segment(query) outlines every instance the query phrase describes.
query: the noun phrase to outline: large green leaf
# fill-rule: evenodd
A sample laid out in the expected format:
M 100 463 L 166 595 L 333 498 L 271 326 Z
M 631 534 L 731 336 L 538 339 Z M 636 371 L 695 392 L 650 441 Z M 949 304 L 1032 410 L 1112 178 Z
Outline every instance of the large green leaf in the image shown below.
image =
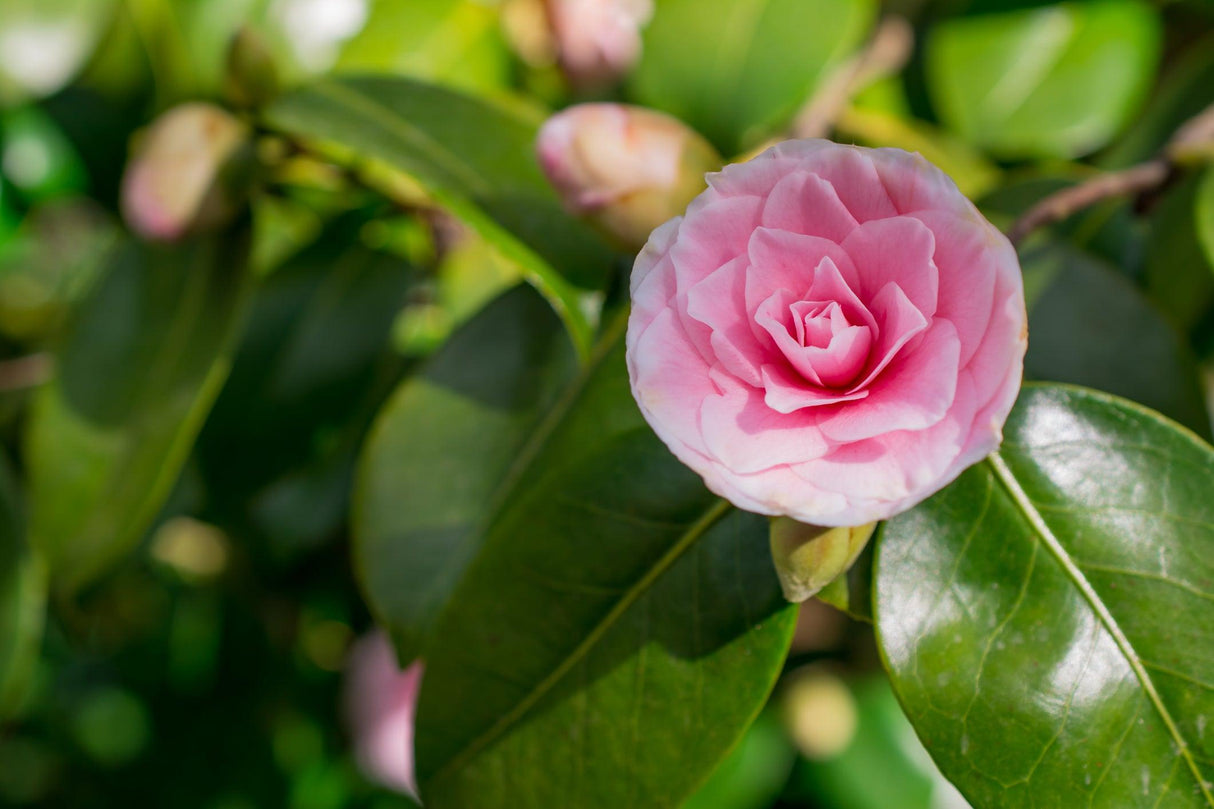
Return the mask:
M 231 349 L 249 287 L 247 234 L 243 231 L 173 247 L 126 243 L 115 250 L 106 273 L 82 307 L 59 353 L 56 378 L 40 391 L 34 403 L 26 437 L 30 506 L 30 543 L 46 557 L 55 587 L 70 591 L 89 580 L 138 541 L 164 501 L 227 374 Z
M 516 496 L 521 479 L 554 425 L 577 398 L 577 388 L 570 387 L 575 365 L 571 344 L 550 307 L 532 290 L 522 285 L 500 297 L 454 335 L 420 372 L 402 384 L 378 417 L 360 460 L 352 514 L 356 574 L 377 620 L 390 631 L 404 658 L 422 653 L 438 615 L 497 513 Z
M 575 451 L 595 429 L 594 409 L 582 409 L 562 426 L 564 451 L 546 456 L 543 473 L 499 518 L 440 620 L 428 658 L 417 722 L 417 767 L 427 807 L 667 807 L 679 804 L 711 772 L 759 711 L 787 653 L 796 611 L 783 600 L 767 551 L 767 521 L 720 502 L 643 426 L 591 438 L 592 451 Z M 604 397 L 615 374 L 623 376 L 621 351 L 586 392 L 588 402 Z
M 45 614 L 46 589 L 45 566 L 27 544 L 23 509 L 18 488 L 5 458 L 0 455 L 0 723 L 18 711 L 25 695 L 38 657 Z
M 1043 8 L 947 20 L 936 27 L 928 38 L 926 56 L 928 87 L 937 110 L 947 125 L 972 142 L 1004 157 L 1072 156 L 1090 152 L 1108 142 L 1134 114 L 1153 79 L 1162 35 L 1156 12 L 1141 0 L 1100 0 L 1096 2 L 1053 5 Z
M 671 113 L 693 125 L 728 155 L 756 142 L 790 119 L 799 105 L 809 97 L 825 74 L 860 43 L 875 17 L 876 4 L 870 0 L 662 0 L 644 34 L 644 50 L 630 89 L 639 102 Z
M 362 158 L 373 158 L 418 179 L 437 200 L 477 229 L 523 269 L 559 311 L 582 349 L 589 346 L 592 331 L 586 313 L 586 293 L 605 284 L 614 256 L 586 226 L 568 216 L 542 174 L 534 156 L 535 124 L 511 113 L 455 91 L 403 78 L 364 77 L 323 81 L 285 95 L 264 112 L 267 125 L 299 138 L 339 144 Z
M 1027 385 L 1008 422 L 1003 448 L 922 505 L 887 522 L 876 553 L 876 613 L 879 638 L 897 693 L 923 741 L 946 775 L 979 807 L 1191 807 L 1214 806 L 1214 735 L 1206 726 L 1214 712 L 1214 688 L 1210 683 L 1214 627 L 1209 618 L 1214 576 L 1214 449 L 1148 409 L 1081 388 Z
M 1024 251 L 1021 258 L 1027 288 L 1033 291 L 1029 308 L 1029 347 L 1025 362 L 1026 374 L 1035 379 L 1078 384 L 1127 397 L 1163 413 L 1208 438 L 1210 426 L 1201 390 L 1199 370 L 1194 354 L 1176 330 L 1125 276 L 1088 253 L 1058 242 L 1050 242 Z

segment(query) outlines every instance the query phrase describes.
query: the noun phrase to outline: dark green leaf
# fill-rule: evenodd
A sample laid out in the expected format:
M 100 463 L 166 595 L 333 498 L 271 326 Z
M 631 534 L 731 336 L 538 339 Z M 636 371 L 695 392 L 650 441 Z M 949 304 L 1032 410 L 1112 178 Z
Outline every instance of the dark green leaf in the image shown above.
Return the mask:
M 417 178 L 436 199 L 475 228 L 521 266 L 561 313 L 582 349 L 588 347 L 592 333 L 584 309 L 584 292 L 604 285 L 614 256 L 585 225 L 568 217 L 538 167 L 534 155 L 535 125 L 515 115 L 451 90 L 402 78 L 370 77 L 323 81 L 284 96 L 265 112 L 267 124 L 298 138 L 337 143 L 363 158 L 374 158 Z
M 0 455 L 0 723 L 18 711 L 25 696 L 39 655 L 45 613 L 46 591 L 45 567 L 26 542 L 25 525 L 20 493 L 5 458 Z
M 1029 343 L 1025 372 L 1031 378 L 1084 385 L 1130 398 L 1165 414 L 1206 437 L 1211 433 L 1195 357 L 1180 335 L 1130 281 L 1093 256 L 1054 241 L 1025 251 L 1022 256 L 1026 287 L 1033 291 L 1029 305 Z
M 362 453 L 353 507 L 355 571 L 376 617 L 391 633 L 406 659 L 422 653 L 437 617 L 497 513 L 515 497 L 522 477 L 553 426 L 576 399 L 573 349 L 557 318 L 539 295 L 523 285 L 503 295 L 457 332 L 417 375 L 403 383 L 380 414 Z
M 223 382 L 250 283 L 247 268 L 248 240 L 243 232 L 170 248 L 127 243 L 115 250 L 108 269 L 82 307 L 58 357 L 55 379 L 40 391 L 33 406 L 26 439 L 30 503 L 30 543 L 46 557 L 55 586 L 69 591 L 88 581 L 138 541 L 164 501 Z
M 282 551 L 311 544 L 331 533 L 346 511 L 346 494 L 357 446 L 372 417 L 397 376 L 388 345 L 391 327 L 404 303 L 412 271 L 404 259 L 366 247 L 359 238 L 368 216 L 355 212 L 330 223 L 310 246 L 293 256 L 260 285 L 251 304 L 249 323 L 240 343 L 230 376 L 199 440 L 199 455 L 210 493 L 221 508 L 238 510 Z
M 1044 8 L 948 20 L 938 25 L 927 40 L 926 60 L 928 88 L 944 123 L 973 143 L 1004 157 L 1074 156 L 1096 150 L 1115 135 L 1136 111 L 1153 79 L 1162 34 L 1156 13 L 1149 5 L 1138 0 L 1101 0 L 1097 2 L 1053 5 Z
M 1214 712 L 1214 690 L 1209 681 L 1214 626 L 1209 620 L 1214 555 L 1214 449 L 1185 430 L 1129 402 L 1079 388 L 1027 385 L 1009 420 L 1004 447 L 926 503 L 887 522 L 876 553 L 876 611 L 879 639 L 899 697 L 920 736 L 945 774 L 979 807 L 1079 806 L 1214 806 L 1214 735 L 1206 726 Z
M 482 549 L 459 583 L 437 625 L 430 648 L 417 721 L 417 768 L 428 807 L 667 807 L 685 799 L 725 755 L 760 709 L 786 655 L 796 611 L 783 600 L 768 552 L 767 519 L 735 510 L 706 491 L 700 479 L 679 463 L 645 425 L 630 396 L 618 329 L 598 367 L 578 390 L 576 404 L 555 424 L 518 490 L 490 527 Z
M 753 144 L 789 120 L 802 102 L 806 101 L 826 73 L 861 42 L 874 18 L 876 4 L 868 0 L 662 0 L 644 34 L 644 51 L 632 82 L 632 93 L 640 103 L 670 112 L 701 131 L 727 155 Z
M 1214 195 L 1214 171 L 1207 170 L 1205 174 L 1186 178 L 1160 200 L 1150 218 L 1151 227 L 1146 259 L 1146 281 L 1149 292 L 1173 322 L 1186 333 L 1195 327 L 1214 303 L 1214 250 L 1211 241 L 1214 224 L 1210 197 Z

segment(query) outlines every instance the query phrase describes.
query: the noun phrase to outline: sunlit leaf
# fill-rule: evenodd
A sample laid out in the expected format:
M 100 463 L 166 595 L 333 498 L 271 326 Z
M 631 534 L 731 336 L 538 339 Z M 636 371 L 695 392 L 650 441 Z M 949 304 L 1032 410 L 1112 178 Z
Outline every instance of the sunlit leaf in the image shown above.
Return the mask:
M 1156 11 L 1140 0 L 1101 0 L 1088 3 L 1059 4 L 1035 9 L 945 20 L 931 30 L 926 47 L 927 84 L 939 114 L 948 126 L 973 143 L 1005 157 L 1071 156 L 1087 153 L 1105 144 L 1126 124 L 1145 97 L 1154 74 L 1162 38 Z
M 789 120 L 830 69 L 851 53 L 862 40 L 875 17 L 876 4 L 869 0 L 662 0 L 644 34 L 644 50 L 630 89 L 638 102 L 675 114 L 708 137 L 727 155 L 754 144 Z

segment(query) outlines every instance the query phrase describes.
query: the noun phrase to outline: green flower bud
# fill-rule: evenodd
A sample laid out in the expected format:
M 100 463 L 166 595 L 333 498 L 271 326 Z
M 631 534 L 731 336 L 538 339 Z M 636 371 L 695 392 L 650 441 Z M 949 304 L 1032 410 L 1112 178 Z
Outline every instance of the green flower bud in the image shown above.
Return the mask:
M 772 520 L 770 528 L 770 539 L 773 558 L 786 600 L 798 603 L 807 600 L 848 570 L 866 546 L 876 526 L 875 522 L 860 526 L 830 528 L 803 524 L 786 517 L 779 517 Z

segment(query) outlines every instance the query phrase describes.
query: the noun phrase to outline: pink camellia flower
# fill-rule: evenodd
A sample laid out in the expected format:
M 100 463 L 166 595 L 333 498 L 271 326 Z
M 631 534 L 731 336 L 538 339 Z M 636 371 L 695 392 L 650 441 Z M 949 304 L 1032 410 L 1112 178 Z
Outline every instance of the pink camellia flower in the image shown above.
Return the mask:
M 628 71 L 638 58 L 641 50 L 640 30 L 652 14 L 652 0 L 545 0 L 561 67 L 572 83 L 579 86 L 594 87 L 609 83 Z
M 368 778 L 384 786 L 417 797 L 414 767 L 414 721 L 424 668 L 419 660 L 401 671 L 388 637 L 378 630 L 360 638 L 351 651 L 346 672 L 345 699 L 348 720 L 354 740 L 356 760 Z
M 751 160 L 709 176 L 709 186 L 680 217 L 658 227 L 637 259 L 631 281 L 633 306 L 627 332 L 627 358 L 634 395 L 646 419 L 679 459 L 702 475 L 709 488 L 746 510 L 827 526 L 855 526 L 891 516 L 920 502 L 998 446 L 1002 427 L 1020 386 L 1027 331 L 1022 282 L 1015 250 L 943 174 L 917 154 L 807 140 L 783 142 Z

